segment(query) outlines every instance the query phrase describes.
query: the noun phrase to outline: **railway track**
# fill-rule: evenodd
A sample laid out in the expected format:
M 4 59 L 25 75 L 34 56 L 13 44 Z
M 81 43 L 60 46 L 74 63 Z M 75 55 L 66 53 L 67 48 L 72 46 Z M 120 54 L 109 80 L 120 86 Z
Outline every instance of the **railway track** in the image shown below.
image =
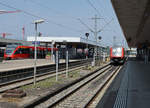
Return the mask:
M 0 72 L 0 85 L 1 87 L 6 85 L 20 81 L 28 80 L 29 79 L 33 78 L 33 73 L 34 75 L 33 70 L 34 72 L 33 67 L 31 68 L 20 69 L 8 71 L 2 72 Z M 55 64 L 51 65 L 39 66 L 37 68 L 37 75 L 35 76 L 39 77 L 44 75 L 56 73 L 55 72 L 56 67 Z M 89 60 L 85 60 L 77 61 L 69 63 L 69 69 L 75 68 L 76 67 L 85 65 L 90 63 L 92 59 L 87 59 Z M 64 63 L 60 63 L 59 66 L 59 70 L 58 70 L 59 72 L 65 70 L 65 68 L 66 64 Z
M 33 108 L 31 107 L 40 108 L 52 108 L 50 107 L 57 108 L 82 108 L 87 107 L 92 104 L 91 103 L 95 97 L 96 94 L 97 96 L 98 91 L 100 91 L 103 86 L 107 84 L 112 77 L 118 72 L 118 69 L 120 69 L 120 66 L 115 67 L 115 66 L 108 65 L 104 67 L 97 70 L 91 74 L 88 75 L 83 78 L 82 78 L 75 83 L 65 88 L 59 92 L 58 92 L 52 96 L 46 96 L 42 98 L 39 100 L 38 101 L 26 106 L 23 107 L 28 108 Z
M 23 78 L 19 78 L 16 74 L 17 78 L 15 80 L 7 81 L 4 83 L 0 83 L 0 88 L 1 86 L 0 93 L 1 93 L 6 91 L 10 89 L 14 89 L 19 87 L 33 83 L 33 76 L 30 76 L 26 77 L 26 76 Z M 50 64 L 49 67 L 45 66 L 48 68 L 37 70 L 39 71 L 44 70 L 35 76 L 38 78 L 35 80 L 40 81 L 46 79 L 50 77 L 52 77 L 56 75 L 55 68 L 55 67 L 50 70 L 48 70 L 52 67 L 51 66 Z M 89 60 L 85 60 L 79 61 L 71 62 L 71 64 L 69 64 L 69 71 L 74 71 L 72 70 L 80 69 L 91 63 L 91 59 L 87 59 Z M 61 68 L 59 66 L 59 74 L 61 74 L 65 73 L 65 63 L 63 63 Z M 21 70 L 20 71 L 21 73 Z M 23 73 L 24 75 L 24 72 Z
M 105 79 L 106 80 L 102 82 L 104 83 L 101 83 L 99 87 L 96 91 L 92 97 L 91 95 L 91 97 L 87 103 L 85 104 L 84 108 L 95 108 L 99 102 L 102 98 L 108 88 L 111 84 L 112 82 L 118 74 L 120 70 L 122 67 L 123 66 L 118 66 L 120 67 L 117 67 L 113 74 L 112 74 L 108 77 Z

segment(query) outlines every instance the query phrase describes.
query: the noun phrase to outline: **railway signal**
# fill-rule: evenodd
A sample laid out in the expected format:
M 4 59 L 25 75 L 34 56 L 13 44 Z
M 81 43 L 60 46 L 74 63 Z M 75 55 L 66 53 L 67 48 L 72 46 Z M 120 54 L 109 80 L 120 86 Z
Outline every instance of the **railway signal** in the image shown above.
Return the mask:
M 102 38 L 103 37 L 99 36 L 98 39 L 101 40 Z
M 95 67 L 95 58 L 97 57 L 94 57 L 98 55 L 96 54 L 97 52 L 97 47 L 96 46 L 99 46 L 97 45 L 98 37 L 97 38 L 98 33 L 100 33 L 102 31 L 104 31 L 102 30 L 114 20 L 112 19 L 108 22 L 100 29 L 98 31 L 97 26 L 97 20 L 101 19 L 103 18 L 98 18 L 96 14 L 94 18 L 91 19 L 94 20 L 95 24 L 94 23 L 95 27 L 93 28 L 91 28 L 80 19 L 78 19 L 81 23 L 82 24 L 87 28 L 94 34 L 96 42 L 96 45 L 94 48 L 94 52 L 92 65 L 93 64 Z
M 89 34 L 90 33 L 85 33 L 85 35 L 88 39 Z
M 100 64 L 101 52 L 101 48 L 99 48 L 99 66 Z M 98 37 L 99 41 L 100 44 L 100 40 L 103 38 L 100 36 Z
M 22 30 L 23 40 L 24 42 L 25 31 L 25 27 L 22 28 Z
M 87 38 L 86 51 L 87 49 L 86 54 L 86 59 L 88 59 L 88 41 L 89 33 L 85 33 L 85 35 Z

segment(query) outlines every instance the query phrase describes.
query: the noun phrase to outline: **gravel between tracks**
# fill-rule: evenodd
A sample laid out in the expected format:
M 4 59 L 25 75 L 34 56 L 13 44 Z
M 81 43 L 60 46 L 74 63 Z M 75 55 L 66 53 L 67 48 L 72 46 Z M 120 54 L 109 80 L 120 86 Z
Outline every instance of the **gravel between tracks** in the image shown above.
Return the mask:
M 105 68 L 101 70 L 95 74 L 90 76 L 90 77 L 87 78 L 72 86 L 65 90 L 61 92 L 55 96 L 49 99 L 45 102 L 37 106 L 36 108 L 46 108 L 52 105 L 59 100 L 65 96 L 70 93 L 74 90 L 81 86 L 82 85 L 86 82 L 90 80 L 88 79 L 92 79 L 95 75 L 96 76 L 104 71 L 106 68 Z M 82 93 L 80 92 L 79 91 L 76 95 L 78 96 L 73 96 L 73 98 L 69 99 L 72 101 L 68 102 L 66 103 L 68 104 L 62 104 L 57 106 L 57 108 L 73 108 L 78 106 L 79 104 L 74 104 L 75 102 L 77 103 L 82 102 L 86 102 L 82 100 L 84 100 L 84 98 L 86 99 L 87 96 L 89 96 L 90 93 L 89 92 L 91 91 L 88 89 L 86 89 L 90 91 L 87 91 L 84 89 L 83 88 Z M 83 97 L 83 95 L 81 95 L 83 93 L 84 94 L 86 93 L 88 95 L 84 95 L 86 97 Z M 86 87 L 88 88 L 90 86 Z M 80 106 L 80 107 L 81 108 L 83 107 Z M 96 88 L 91 88 L 94 89 Z M 78 99 L 75 98 L 77 97 Z M 81 106 L 82 104 L 83 105 L 82 103 Z
M 32 89 L 25 90 L 26 94 L 27 92 L 27 97 L 25 97 L 18 101 L 16 100 L 11 101 L 8 99 L 4 99 L 0 98 L 0 107 L 1 108 L 13 108 L 11 107 L 9 106 L 11 105 L 7 106 L 8 104 L 12 104 L 12 105 L 16 107 L 14 108 L 20 108 L 16 106 L 24 106 L 22 105 L 27 104 L 36 99 L 42 97 L 42 96 L 47 94 L 48 93 L 52 93 L 61 88 L 62 87 L 63 87 L 68 84 L 76 80 L 77 79 L 82 77 L 87 74 L 91 72 L 91 71 L 86 70 L 82 70 L 81 72 L 80 70 L 80 76 L 77 78 L 73 78 L 71 77 L 67 79 L 64 78 L 64 79 L 60 81 L 62 83 L 59 83 L 50 87 L 46 88 L 41 88 L 37 87 Z M 2 107 L 1 105 L 6 106 L 8 107 Z
M 64 102 L 60 103 L 56 106 L 53 108 L 84 108 L 85 104 L 89 101 L 92 96 L 95 95 L 96 92 L 99 87 L 102 83 L 104 79 L 106 79 L 107 76 L 112 72 L 110 68 L 110 71 L 109 71 L 106 73 L 101 74 L 100 76 L 96 78 L 85 86 L 86 87 L 83 87 L 78 91 L 66 99 Z

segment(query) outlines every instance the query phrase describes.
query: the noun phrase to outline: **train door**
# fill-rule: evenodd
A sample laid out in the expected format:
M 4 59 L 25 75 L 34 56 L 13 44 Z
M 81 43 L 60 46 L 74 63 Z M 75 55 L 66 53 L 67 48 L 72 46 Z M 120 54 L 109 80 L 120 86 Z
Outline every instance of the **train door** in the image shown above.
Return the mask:
M 23 56 L 22 54 L 23 58 L 29 58 L 30 56 L 30 52 L 29 48 L 22 48 L 22 52 Z

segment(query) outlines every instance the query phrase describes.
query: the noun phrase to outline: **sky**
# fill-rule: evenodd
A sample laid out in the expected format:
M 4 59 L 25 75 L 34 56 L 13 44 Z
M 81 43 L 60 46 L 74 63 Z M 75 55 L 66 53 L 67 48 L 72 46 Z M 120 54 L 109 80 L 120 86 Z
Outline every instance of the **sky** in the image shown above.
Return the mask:
M 31 36 L 35 35 L 35 31 L 33 22 L 36 20 L 43 19 L 46 21 L 42 24 L 38 24 L 38 32 L 41 32 L 43 36 L 60 36 L 81 37 L 85 38 L 85 34 L 86 32 L 90 33 L 89 38 L 89 40 L 93 40 L 95 39 L 94 35 L 89 29 L 89 28 L 93 30 L 94 30 L 94 20 L 91 19 L 95 16 L 96 14 L 98 18 L 101 18 L 97 20 L 97 30 L 103 30 L 97 34 L 102 37 L 101 44 L 105 45 L 110 46 L 114 43 L 113 39 L 114 35 L 116 37 L 116 41 L 118 44 L 122 44 L 123 40 L 125 40 L 124 36 L 121 29 L 114 11 L 110 0 L 0 0 L 0 10 L 14 11 L 19 10 L 20 10 L 20 12 L 14 13 L 0 14 L 0 33 L 6 32 L 7 33 L 11 33 L 12 35 L 6 38 L 10 38 L 22 40 L 22 28 L 25 27 L 25 39 L 27 36 Z M 108 24 L 106 23 L 111 22 Z

